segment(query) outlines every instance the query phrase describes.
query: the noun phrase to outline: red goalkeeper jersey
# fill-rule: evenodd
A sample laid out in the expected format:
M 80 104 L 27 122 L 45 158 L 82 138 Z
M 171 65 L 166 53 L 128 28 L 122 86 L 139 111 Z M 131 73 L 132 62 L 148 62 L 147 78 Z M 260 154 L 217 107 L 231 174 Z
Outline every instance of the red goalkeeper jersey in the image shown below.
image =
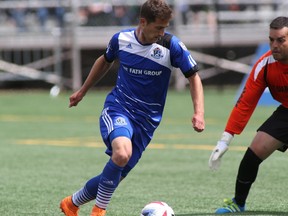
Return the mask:
M 248 122 L 260 98 L 266 87 L 268 87 L 273 98 L 277 101 L 281 103 L 284 107 L 288 108 L 288 65 L 275 60 L 272 55 L 270 50 L 260 57 L 253 67 L 251 72 L 247 80 L 244 88 L 236 104 L 231 113 L 226 126 L 225 131 L 235 134 L 240 134 L 243 130 Z

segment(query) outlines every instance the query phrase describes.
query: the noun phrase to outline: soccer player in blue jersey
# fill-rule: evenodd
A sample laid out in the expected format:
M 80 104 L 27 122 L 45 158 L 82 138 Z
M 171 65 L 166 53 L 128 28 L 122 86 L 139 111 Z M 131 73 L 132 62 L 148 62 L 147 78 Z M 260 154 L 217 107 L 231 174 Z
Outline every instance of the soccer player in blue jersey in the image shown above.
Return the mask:
M 119 66 L 117 82 L 114 88 L 107 96 L 102 113 L 99 120 L 101 133 L 104 142 L 107 147 L 106 153 L 111 157 L 101 173 L 87 181 L 83 188 L 61 201 L 60 207 L 66 216 L 77 216 L 80 206 L 92 200 L 96 200 L 90 216 L 104 216 L 110 200 L 120 181 L 125 178 L 138 162 L 143 152 L 150 142 L 154 132 L 161 120 L 167 93 L 172 67 L 180 68 L 184 76 L 188 79 L 193 105 L 192 125 L 195 131 L 201 132 L 205 129 L 204 112 L 204 97 L 202 83 L 197 72 L 198 68 L 196 63 L 183 43 L 175 36 L 165 32 L 172 17 L 172 10 L 164 0 L 148 0 L 141 7 L 138 27 L 116 33 L 111 39 L 105 53 L 96 60 L 86 80 L 81 88 L 70 96 L 70 107 L 76 106 L 83 98 L 89 89 L 106 74 L 115 60 L 119 59 Z

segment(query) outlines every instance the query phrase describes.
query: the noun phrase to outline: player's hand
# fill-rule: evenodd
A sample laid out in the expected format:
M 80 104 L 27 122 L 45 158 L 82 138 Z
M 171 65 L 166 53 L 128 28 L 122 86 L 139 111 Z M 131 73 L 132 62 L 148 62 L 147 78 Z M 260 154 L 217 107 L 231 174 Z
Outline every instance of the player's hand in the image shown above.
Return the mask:
M 76 105 L 82 100 L 85 95 L 79 90 L 80 91 L 77 91 L 71 95 L 69 99 L 70 101 L 69 108 L 74 106 L 78 106 Z
M 220 166 L 221 162 L 221 158 L 228 149 L 228 147 L 233 137 L 234 136 L 227 132 L 224 132 L 222 135 L 221 140 L 218 141 L 216 146 L 213 150 L 209 159 L 208 165 L 209 163 L 209 168 L 212 170 L 217 170 Z
M 200 132 L 201 132 L 205 129 L 205 125 L 204 116 L 203 114 L 194 114 L 194 116 L 192 118 L 192 127 L 193 127 L 195 131 Z

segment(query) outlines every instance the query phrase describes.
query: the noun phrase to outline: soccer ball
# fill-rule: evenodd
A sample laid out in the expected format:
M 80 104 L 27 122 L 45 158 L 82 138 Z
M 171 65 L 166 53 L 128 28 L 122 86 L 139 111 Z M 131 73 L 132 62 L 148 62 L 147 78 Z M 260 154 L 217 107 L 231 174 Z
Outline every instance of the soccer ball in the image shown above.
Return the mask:
M 140 216 L 175 216 L 173 209 L 166 203 L 161 201 L 157 201 L 149 203 L 142 209 Z
M 57 97 L 59 95 L 60 91 L 60 87 L 59 87 L 56 85 L 54 86 L 50 89 L 50 96 L 55 97 Z

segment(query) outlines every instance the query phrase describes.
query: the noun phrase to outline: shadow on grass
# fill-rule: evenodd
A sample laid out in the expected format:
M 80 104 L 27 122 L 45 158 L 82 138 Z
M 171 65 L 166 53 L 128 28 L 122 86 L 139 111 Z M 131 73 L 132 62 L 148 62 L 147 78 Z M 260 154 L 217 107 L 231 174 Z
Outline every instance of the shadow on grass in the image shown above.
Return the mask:
M 256 216 L 262 216 L 268 215 L 272 216 L 276 215 L 278 216 L 285 215 L 287 216 L 288 214 L 288 212 L 284 212 L 268 211 L 246 211 L 246 212 L 235 214 L 228 214 L 226 215 L 241 216 L 245 215 Z M 206 216 L 210 216 L 215 215 L 213 216 L 217 215 L 213 213 L 193 213 L 191 214 L 177 214 L 176 216 Z

